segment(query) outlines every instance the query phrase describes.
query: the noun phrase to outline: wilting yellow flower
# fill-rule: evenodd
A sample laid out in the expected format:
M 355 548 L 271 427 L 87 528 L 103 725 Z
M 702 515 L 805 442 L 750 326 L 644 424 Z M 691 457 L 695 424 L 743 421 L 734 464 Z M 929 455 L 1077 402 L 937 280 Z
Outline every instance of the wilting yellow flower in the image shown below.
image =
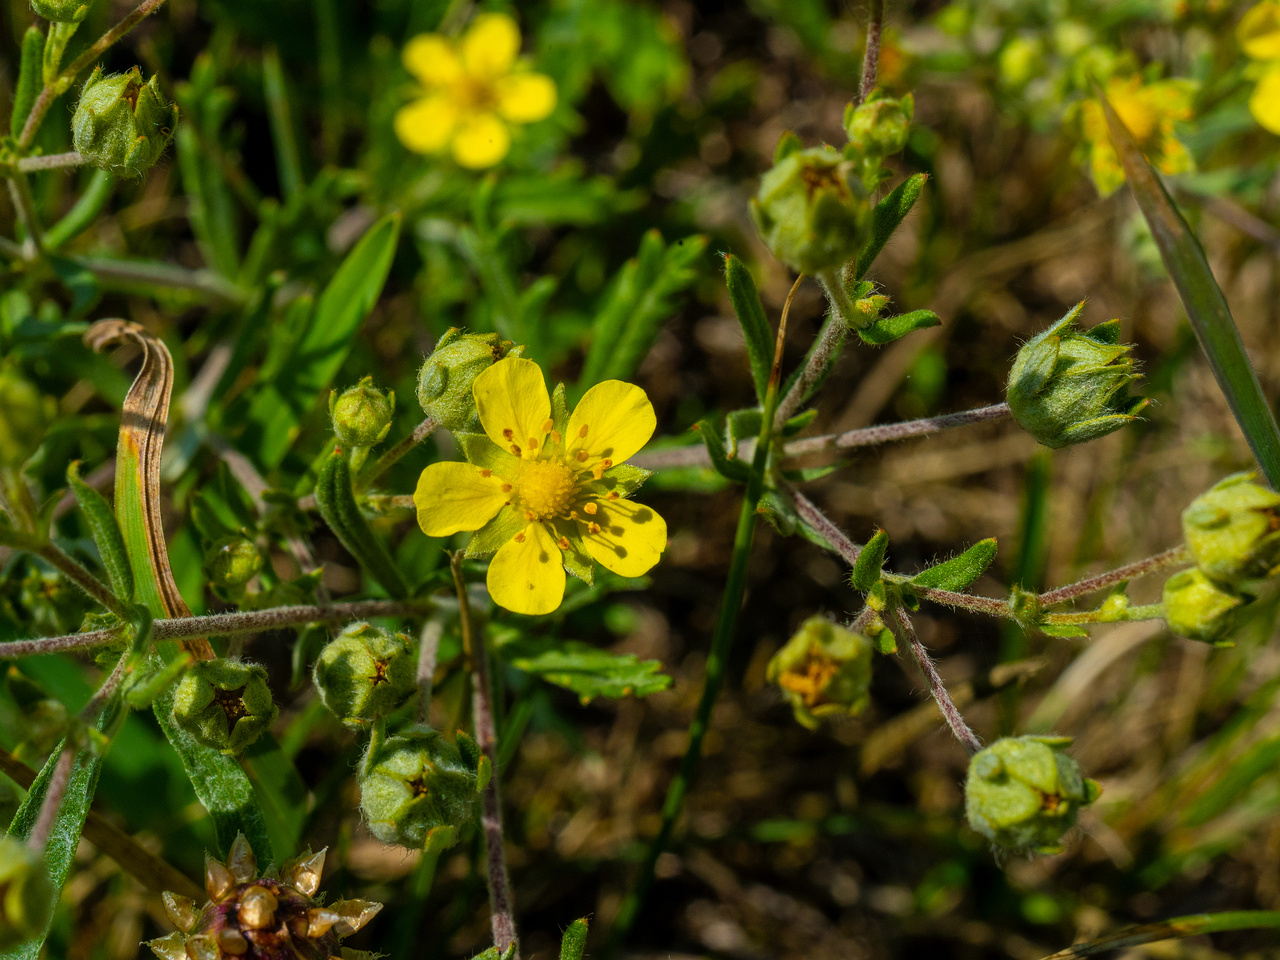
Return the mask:
M 1114 78 L 1107 83 L 1106 96 L 1144 153 L 1161 173 L 1174 174 L 1192 169 L 1192 157 L 1173 134 L 1174 124 L 1191 116 L 1191 101 L 1195 86 L 1192 81 L 1180 79 L 1165 80 L 1143 85 L 1140 77 L 1132 76 L 1124 79 Z M 1099 192 L 1104 195 L 1111 193 L 1125 181 L 1123 168 L 1112 144 L 1101 104 L 1096 99 L 1083 103 L 1083 127 L 1090 173 Z
M 1258 63 L 1261 73 L 1249 102 L 1250 111 L 1259 124 L 1272 133 L 1280 134 L 1280 3 L 1275 0 L 1264 0 L 1248 10 L 1237 26 L 1237 38 L 1245 54 Z
M 516 23 L 506 14 L 491 13 L 479 15 L 458 40 L 435 34 L 422 34 L 410 40 L 403 52 L 404 65 L 423 85 L 422 97 L 398 110 L 395 119 L 396 134 L 409 149 L 426 154 L 441 153 L 450 148 L 454 159 L 462 166 L 479 170 L 497 164 L 509 151 L 511 139 L 510 125 L 531 123 L 545 118 L 553 111 L 558 93 L 551 77 L 530 70 L 526 61 L 518 59 L 521 37 Z
M 565 570 L 591 583 L 593 560 L 623 577 L 641 576 L 656 564 L 667 544 L 666 522 L 651 509 L 626 499 L 650 474 L 624 462 L 648 441 L 657 425 L 653 408 L 641 387 L 612 379 L 591 387 L 570 415 L 560 386 L 552 400 L 536 362 L 506 357 L 478 375 L 472 388 L 484 434 L 457 435 L 469 462 L 443 462 L 430 465 L 422 472 L 414 496 L 419 524 L 428 536 L 441 537 L 464 531 L 477 531 L 467 549 L 467 557 L 482 557 L 495 552 L 486 580 L 495 603 L 520 614 L 546 614 L 560 606 L 565 586 Z

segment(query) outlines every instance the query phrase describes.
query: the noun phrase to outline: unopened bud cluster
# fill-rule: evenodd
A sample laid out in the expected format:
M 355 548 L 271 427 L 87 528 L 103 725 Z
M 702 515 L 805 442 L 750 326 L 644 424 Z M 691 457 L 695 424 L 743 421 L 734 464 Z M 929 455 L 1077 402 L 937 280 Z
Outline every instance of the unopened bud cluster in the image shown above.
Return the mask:
M 1119 343 L 1119 320 L 1111 320 L 1087 330 L 1077 329 L 1076 322 L 1084 306 L 1082 302 L 1020 349 L 1010 372 L 1007 388 L 1007 400 L 1014 419 L 1041 444 L 1055 449 L 1099 438 L 1135 420 L 1148 403 L 1146 398 L 1128 395 L 1128 386 L 1138 379 L 1129 345 Z
M 240 754 L 268 729 L 279 713 L 267 683 L 267 673 L 262 667 L 233 660 L 218 659 L 199 661 L 186 671 L 175 690 L 172 714 L 175 722 L 200 742 L 231 755 Z
M 998 847 L 1017 853 L 1060 853 L 1062 836 L 1075 824 L 1079 808 L 1094 801 L 1101 792 L 1096 782 L 1081 777 L 1077 762 L 1064 751 L 1071 741 L 1070 737 L 1024 736 L 1001 739 L 971 757 L 965 789 L 966 815 L 970 826 Z
M 440 425 L 453 432 L 476 431 L 480 425 L 472 389 L 475 379 L 493 363 L 508 356 L 519 356 L 523 348 L 513 348 L 512 343 L 501 339 L 496 333 L 470 334 L 451 327 L 440 339 L 432 353 L 423 364 L 418 375 L 417 398 L 424 412 Z
M 416 648 L 408 636 L 375 627 L 367 623 L 353 623 L 322 649 L 314 669 L 314 682 L 323 702 L 344 723 L 353 727 L 367 727 L 376 717 L 389 715 L 405 703 L 416 690 Z
M 1172 632 L 1188 638 L 1213 643 L 1225 643 L 1247 607 L 1258 595 L 1264 582 L 1280 568 L 1280 494 L 1253 482 L 1254 474 L 1242 473 L 1225 478 L 1195 500 L 1182 513 L 1182 527 L 1187 549 L 1196 566 L 1172 576 L 1164 585 L 1163 598 L 1166 620 Z
M 838 625 L 819 615 L 808 619 L 768 664 L 766 675 L 769 682 L 776 684 L 791 704 L 796 720 L 810 729 L 815 729 L 824 717 L 836 715 L 855 715 L 863 710 L 868 702 L 873 646 L 867 637 Z
M 872 204 L 871 195 L 882 179 L 882 159 L 904 147 L 914 106 L 911 96 L 898 100 L 883 97 L 846 110 L 845 123 L 848 141 L 841 149 L 826 145 L 805 149 L 793 134 L 786 134 L 778 145 L 772 169 L 765 173 L 750 208 L 757 231 L 774 256 L 798 272 L 810 274 L 836 269 L 858 256 L 870 237 Z
M 244 835 L 238 835 L 224 863 L 206 855 L 205 884 L 208 900 L 203 906 L 188 898 L 167 891 L 163 896 L 166 911 L 177 932 L 146 944 L 160 960 L 219 960 L 232 957 L 247 960 L 318 960 L 322 958 L 367 956 L 339 947 L 339 941 L 364 927 L 383 907 L 377 902 L 353 899 L 326 904 L 316 896 L 327 851 L 308 853 L 283 863 L 278 870 L 259 877 L 256 858 Z
M 168 101 L 160 90 L 155 76 L 144 82 L 137 67 L 125 73 L 104 75 L 99 66 L 84 85 L 72 119 L 72 135 L 74 148 L 93 165 L 122 177 L 137 177 L 156 163 L 164 152 L 178 119 L 177 107 Z

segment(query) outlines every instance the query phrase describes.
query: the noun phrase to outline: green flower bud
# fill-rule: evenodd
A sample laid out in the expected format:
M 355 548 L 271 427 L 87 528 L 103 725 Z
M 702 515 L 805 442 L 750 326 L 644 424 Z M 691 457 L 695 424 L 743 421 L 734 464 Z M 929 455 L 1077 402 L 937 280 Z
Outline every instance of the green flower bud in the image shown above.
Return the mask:
M 0 466 L 18 467 L 31 457 L 44 439 L 56 411 L 55 401 L 42 395 L 36 387 L 11 368 L 0 366 Z
M 81 21 L 87 16 L 93 0 L 31 0 L 32 10 L 39 16 L 50 21 L 70 23 L 77 23 Z
M 373 386 L 372 377 L 365 377 L 355 386 L 348 389 L 339 395 L 336 391 L 331 392 L 329 406 L 334 433 L 342 447 L 371 447 L 382 441 L 390 430 L 394 412 L 394 391 L 384 393 Z
M 1137 379 L 1129 346 L 1118 343 L 1119 320 L 1106 321 L 1085 332 L 1073 327 L 1084 305 L 1080 303 L 1049 328 L 1023 345 L 1011 369 L 1007 389 L 1007 399 L 1016 421 L 1041 444 L 1055 449 L 1095 439 L 1133 421 L 1149 401 L 1143 397 L 1129 397 L 1126 387 Z
M 168 143 L 178 119 L 177 108 L 164 97 L 154 76 L 145 83 L 137 66 L 123 74 L 104 75 L 99 66 L 84 86 L 72 120 L 73 146 L 94 165 L 122 177 L 138 177 L 158 161 Z
M 838 267 L 857 256 L 867 239 L 869 208 L 866 192 L 855 170 L 855 163 L 831 147 L 825 146 L 802 150 L 787 140 L 780 150 L 774 167 L 763 176 L 757 196 L 751 200 L 751 214 L 759 235 L 776 257 L 797 271 L 811 274 Z
M 856 107 L 851 104 L 846 108 L 844 124 L 850 142 L 858 145 L 867 156 L 882 157 L 894 154 L 902 150 L 906 144 L 914 111 L 913 97 L 908 94 L 899 100 L 885 97 L 870 100 Z
M 817 728 L 822 717 L 833 715 L 856 715 L 867 706 L 872 662 L 873 644 L 867 637 L 835 624 L 820 615 L 806 620 L 783 648 L 776 653 L 768 664 L 766 675 L 768 681 L 777 685 L 790 702 L 797 722 L 811 729 Z
M 233 535 L 220 538 L 206 550 L 204 561 L 205 569 L 215 587 L 225 590 L 235 590 L 242 587 L 254 578 L 263 568 L 264 560 L 256 545 L 246 537 Z
M 1243 578 L 1266 576 L 1280 560 L 1280 493 L 1251 482 L 1254 473 L 1240 473 L 1225 478 L 1193 501 L 1182 514 L 1183 533 L 1189 550 L 1197 565 L 1206 575 L 1231 584 Z
M 239 754 L 268 729 L 279 713 L 267 684 L 267 673 L 262 667 L 233 660 L 217 659 L 196 662 L 184 675 L 175 690 L 172 715 L 174 721 L 201 742 L 229 754 Z
M 314 682 L 325 705 L 345 723 L 354 727 L 367 726 L 375 717 L 388 715 L 404 704 L 416 690 L 416 653 L 413 642 L 405 634 L 395 633 L 364 623 L 354 623 L 347 627 L 321 651 L 314 668 Z
M 434 350 L 421 367 L 418 378 L 417 398 L 425 413 L 450 431 L 472 431 L 478 428 L 478 420 L 472 386 L 477 376 L 496 361 L 510 355 L 519 355 L 520 349 L 512 350 L 512 344 L 501 340 L 497 334 L 467 334 L 455 327 L 448 330 L 439 340 Z
M 372 834 L 383 842 L 421 849 L 431 829 L 462 826 L 473 818 L 473 801 L 478 797 L 478 779 L 475 765 L 465 761 L 458 747 L 446 740 L 438 731 L 423 725 L 417 725 L 371 749 L 361 781 L 361 808 Z
M 1082 779 L 1077 763 L 1063 751 L 1072 741 L 1065 737 L 1023 736 L 1000 739 L 971 758 L 965 787 L 967 819 L 971 827 L 1001 848 L 1020 853 L 1031 852 L 1052 853 L 1061 852 L 1060 838 L 1075 823 L 1079 807 L 1094 802 L 1101 790 L 1093 780 Z
M 1171 632 L 1189 639 L 1212 643 L 1220 642 L 1237 624 L 1239 609 L 1247 602 L 1245 598 L 1222 588 L 1197 567 L 1173 575 L 1165 582 L 1162 596 L 1166 621 Z
M 43 856 L 16 838 L 0 836 L 0 950 L 5 950 L 39 935 L 45 930 L 53 910 L 55 894 Z

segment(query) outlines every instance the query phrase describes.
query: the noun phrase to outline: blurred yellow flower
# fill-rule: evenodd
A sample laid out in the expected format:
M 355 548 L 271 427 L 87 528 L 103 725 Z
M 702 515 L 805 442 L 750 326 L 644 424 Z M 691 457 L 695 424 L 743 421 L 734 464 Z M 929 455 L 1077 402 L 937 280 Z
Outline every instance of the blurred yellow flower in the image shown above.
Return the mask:
M 1126 78 L 1113 78 L 1107 84 L 1105 95 L 1144 153 L 1161 173 L 1174 174 L 1192 170 L 1192 157 L 1173 134 L 1174 124 L 1191 117 L 1191 104 L 1195 83 L 1180 78 L 1144 84 L 1139 76 Z M 1083 103 L 1083 127 L 1089 170 L 1098 191 L 1105 196 L 1124 183 L 1124 171 L 1111 141 L 1104 113 L 1098 100 L 1092 99 Z
M 1251 113 L 1262 127 L 1275 134 L 1280 134 L 1280 2 L 1276 0 L 1264 0 L 1247 11 L 1237 26 L 1237 38 L 1246 55 L 1259 63 L 1255 69 L 1261 70 L 1258 82 L 1250 98 L 1249 105 Z
M 559 388 L 553 403 L 536 362 L 506 357 L 476 377 L 473 390 L 484 435 L 458 435 L 469 462 L 442 462 L 429 465 L 421 474 L 414 496 L 419 524 L 427 536 L 438 537 L 476 530 L 466 554 L 474 558 L 495 552 L 486 579 L 493 601 L 519 614 L 546 614 L 560 607 L 565 587 L 565 570 L 591 583 L 593 560 L 622 577 L 640 577 L 657 563 L 668 542 L 665 521 L 651 509 L 626 499 L 649 474 L 624 462 L 650 440 L 657 418 L 643 389 L 614 379 L 593 386 L 569 415 Z
M 437 34 L 422 34 L 409 41 L 403 52 L 404 65 L 422 84 L 422 97 L 398 110 L 394 123 L 397 136 L 411 150 L 428 155 L 448 151 L 461 166 L 480 170 L 499 163 L 509 151 L 512 125 L 533 123 L 548 116 L 555 107 L 557 96 L 555 83 L 549 76 L 529 70 L 527 62 L 518 58 L 522 38 L 515 21 L 505 14 L 491 13 L 478 16 L 460 38 L 454 39 Z

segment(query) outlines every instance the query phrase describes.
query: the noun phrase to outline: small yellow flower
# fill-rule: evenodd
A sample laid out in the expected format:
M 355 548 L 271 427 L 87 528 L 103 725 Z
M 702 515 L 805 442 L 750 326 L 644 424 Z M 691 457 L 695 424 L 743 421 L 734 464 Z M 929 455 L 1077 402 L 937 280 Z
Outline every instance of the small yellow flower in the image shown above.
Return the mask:
M 623 577 L 641 576 L 657 563 L 668 542 L 665 521 L 653 510 L 627 499 L 649 474 L 623 462 L 647 443 L 657 425 L 653 408 L 641 387 L 612 379 L 591 387 L 570 415 L 564 403 L 562 386 L 555 391 L 554 406 L 536 362 L 506 357 L 478 375 L 472 388 L 484 434 L 458 434 L 469 462 L 443 462 L 430 465 L 422 472 L 414 496 L 419 524 L 427 536 L 440 537 L 475 530 L 466 555 L 479 558 L 495 551 L 486 580 L 495 603 L 520 614 L 544 614 L 554 611 L 562 602 L 566 570 L 591 583 L 593 560 Z
M 1250 111 L 1261 126 L 1272 133 L 1280 134 L 1280 0 L 1264 0 L 1248 10 L 1237 26 L 1237 38 L 1246 55 L 1259 63 L 1254 69 L 1262 71 L 1249 102 Z
M 546 118 L 554 109 L 558 92 L 552 78 L 530 70 L 526 61 L 518 59 L 521 37 L 516 23 L 506 14 L 491 13 L 479 15 L 458 40 L 435 34 L 422 34 L 410 40 L 402 53 L 406 68 L 422 83 L 422 97 L 401 108 L 395 116 L 395 133 L 410 150 L 426 154 L 442 153 L 448 148 L 459 165 L 477 170 L 492 167 L 507 155 L 511 140 L 510 125 L 531 123 Z
M 1192 157 L 1173 134 L 1174 124 L 1191 116 L 1191 100 L 1195 87 L 1192 81 L 1180 79 L 1165 80 L 1143 85 L 1140 77 L 1132 76 L 1124 79 L 1114 78 L 1107 83 L 1106 96 L 1145 154 L 1162 173 L 1174 174 L 1192 170 Z M 1101 104 L 1095 99 L 1083 103 L 1083 129 L 1090 173 L 1099 192 L 1104 195 L 1111 193 L 1124 182 L 1124 172 L 1111 140 Z

